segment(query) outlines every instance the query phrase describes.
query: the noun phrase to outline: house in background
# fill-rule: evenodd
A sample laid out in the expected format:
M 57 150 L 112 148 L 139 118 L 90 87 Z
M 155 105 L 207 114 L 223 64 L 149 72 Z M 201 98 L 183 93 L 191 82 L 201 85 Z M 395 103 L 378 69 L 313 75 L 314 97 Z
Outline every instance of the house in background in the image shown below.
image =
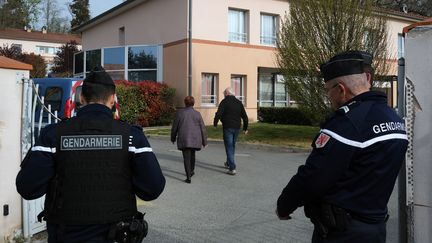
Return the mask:
M 223 98 L 223 90 L 227 87 L 232 87 L 236 95 L 244 104 L 251 121 L 257 121 L 257 108 L 265 106 L 290 106 L 292 102 L 285 87 L 283 78 L 279 73 L 276 62 L 276 39 L 281 21 L 289 9 L 289 1 L 283 0 L 150 0 L 128 0 L 92 19 L 77 28 L 82 35 L 83 51 L 75 55 L 75 74 L 84 75 L 97 65 L 103 65 L 114 79 L 124 79 L 132 81 L 147 80 L 163 82 L 176 89 L 175 103 L 179 107 L 183 106 L 183 98 L 189 94 L 195 97 L 195 108 L 200 111 L 207 125 L 211 123 L 219 103 Z M 422 16 L 383 10 L 388 15 L 389 37 L 389 49 L 395 58 L 390 61 L 393 66 L 391 76 L 396 74 L 399 33 L 403 26 L 422 20 Z M 387 90 L 393 87 L 391 81 Z
M 0 44 L 2 47 L 6 45 L 10 47 L 14 46 L 19 48 L 23 53 L 32 53 L 41 55 L 45 61 L 47 65 L 47 73 L 49 73 L 51 68 L 54 63 L 54 58 L 57 52 L 61 46 L 73 40 L 78 43 L 78 48 L 81 49 L 81 37 L 78 35 L 59 33 L 51 33 L 44 30 L 38 31 L 32 30 L 28 28 L 20 29 L 13 29 L 8 28 L 4 29 L 0 29 Z

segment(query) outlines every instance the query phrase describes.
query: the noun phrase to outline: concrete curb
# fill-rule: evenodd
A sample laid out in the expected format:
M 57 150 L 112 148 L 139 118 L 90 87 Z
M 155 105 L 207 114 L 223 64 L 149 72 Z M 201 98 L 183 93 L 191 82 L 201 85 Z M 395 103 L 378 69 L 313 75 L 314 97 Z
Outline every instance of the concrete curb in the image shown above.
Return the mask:
M 291 153 L 310 153 L 311 149 L 300 148 L 294 147 L 281 146 L 265 144 L 254 143 L 250 143 L 238 142 L 237 144 L 241 149 L 241 147 L 245 147 L 253 149 L 263 150 L 270 151 L 284 152 Z M 147 138 L 163 140 L 170 140 L 169 136 L 159 135 L 146 135 Z M 218 139 L 208 139 L 208 143 L 211 144 L 222 144 L 224 140 Z

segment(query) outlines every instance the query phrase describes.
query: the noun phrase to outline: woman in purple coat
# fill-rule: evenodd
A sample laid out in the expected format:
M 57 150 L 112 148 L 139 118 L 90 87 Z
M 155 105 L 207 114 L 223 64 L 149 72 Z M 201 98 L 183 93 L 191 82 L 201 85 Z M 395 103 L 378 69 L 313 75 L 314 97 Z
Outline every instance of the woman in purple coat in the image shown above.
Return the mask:
M 182 151 L 186 176 L 187 177 L 185 181 L 187 183 L 191 183 L 191 178 L 194 174 L 195 162 L 195 151 L 199 150 L 207 145 L 207 134 L 201 114 L 197 111 L 193 109 L 194 103 L 194 97 L 188 96 L 184 98 L 185 108 L 177 111 L 174 121 L 172 125 L 171 134 L 171 142 L 175 142 L 177 137 L 177 145 L 178 149 Z

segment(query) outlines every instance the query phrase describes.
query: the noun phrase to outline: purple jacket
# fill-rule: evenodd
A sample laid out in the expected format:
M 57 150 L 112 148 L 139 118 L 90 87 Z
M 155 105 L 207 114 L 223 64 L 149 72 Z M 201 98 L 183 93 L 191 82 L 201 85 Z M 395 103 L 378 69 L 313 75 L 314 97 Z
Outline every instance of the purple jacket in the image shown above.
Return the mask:
M 177 145 L 178 149 L 190 148 L 201 149 L 202 147 L 207 145 L 207 134 L 201 114 L 192 107 L 186 107 L 186 108 L 178 110 L 172 125 L 171 134 L 171 141 L 175 142 L 177 137 Z

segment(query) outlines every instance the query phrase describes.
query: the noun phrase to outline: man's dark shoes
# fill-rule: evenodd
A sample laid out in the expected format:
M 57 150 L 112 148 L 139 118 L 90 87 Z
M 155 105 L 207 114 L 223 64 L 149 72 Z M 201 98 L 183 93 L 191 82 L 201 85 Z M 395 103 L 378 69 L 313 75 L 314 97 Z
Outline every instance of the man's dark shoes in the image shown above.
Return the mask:
M 225 168 L 229 169 L 228 163 L 226 162 L 225 161 L 224 166 Z
M 193 170 L 191 173 L 191 177 L 195 174 Z
M 191 179 L 186 179 L 183 181 L 189 184 L 191 183 Z

